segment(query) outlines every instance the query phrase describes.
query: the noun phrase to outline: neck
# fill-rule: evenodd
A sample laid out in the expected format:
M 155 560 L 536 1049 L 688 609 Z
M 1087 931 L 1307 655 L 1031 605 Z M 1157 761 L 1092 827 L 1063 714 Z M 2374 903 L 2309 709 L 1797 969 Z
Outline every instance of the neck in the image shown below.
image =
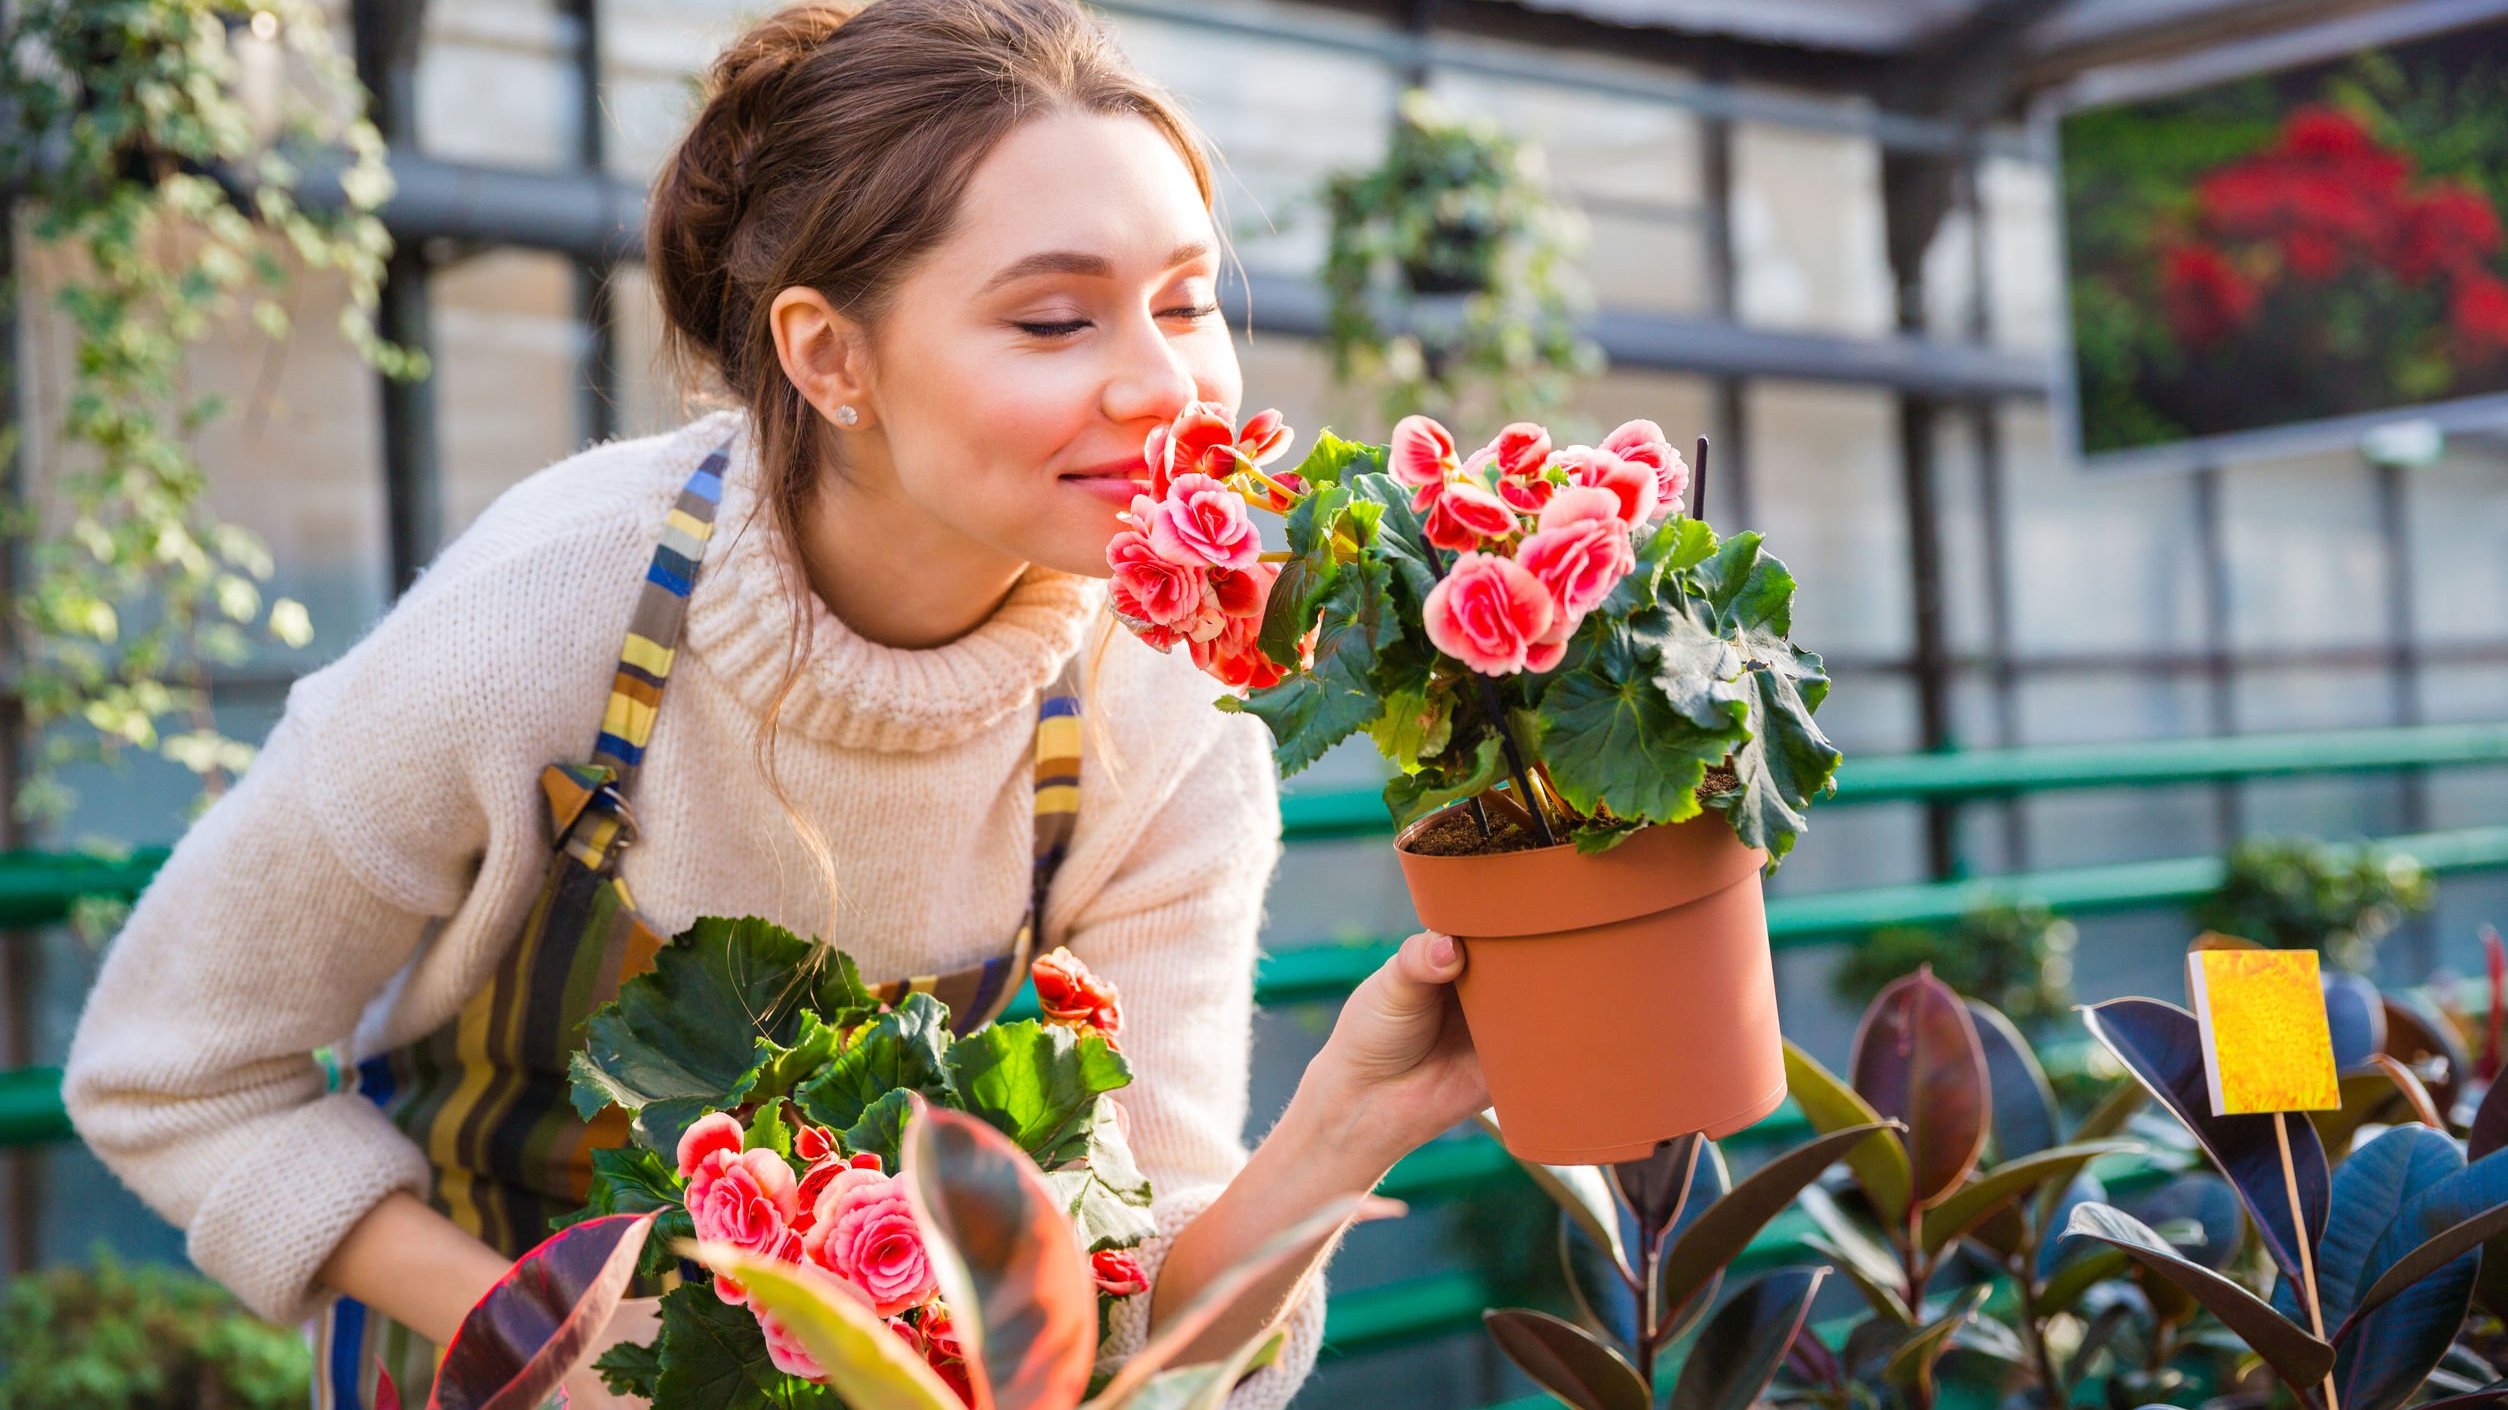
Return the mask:
M 812 589 L 847 628 L 868 641 L 898 649 L 927 649 L 957 640 L 985 622 L 1008 596 L 1028 565 L 972 539 L 899 492 L 894 475 L 856 464 L 842 473 L 822 473 L 816 492 L 802 508 L 799 535 L 804 570 Z

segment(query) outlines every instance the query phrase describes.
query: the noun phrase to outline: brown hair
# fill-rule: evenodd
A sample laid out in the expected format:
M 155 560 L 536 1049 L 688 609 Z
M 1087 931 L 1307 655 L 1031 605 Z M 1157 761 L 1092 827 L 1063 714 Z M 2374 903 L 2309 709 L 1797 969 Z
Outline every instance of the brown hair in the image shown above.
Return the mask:
M 691 387 L 711 380 L 747 409 L 759 471 L 759 503 L 799 558 L 801 516 L 836 448 L 828 427 L 780 369 L 768 315 L 773 296 L 789 286 L 813 287 L 853 320 L 874 327 L 915 258 L 947 237 L 971 172 L 1004 136 L 1031 117 L 1060 112 L 1140 116 L 1173 142 L 1209 205 L 1214 183 L 1199 135 L 1171 98 L 1136 72 L 1097 23 L 1069 0 L 822 0 L 794 5 L 756 23 L 711 65 L 702 109 L 651 187 L 646 236 L 649 272 L 665 320 L 664 349 Z M 757 762 L 829 886 L 831 938 L 837 901 L 833 858 L 821 831 L 794 806 L 775 775 L 776 722 L 799 674 L 809 621 L 806 584 L 797 584 L 785 676 L 758 739 Z M 1112 618 L 1101 612 L 1090 651 L 1090 681 L 1111 634 Z

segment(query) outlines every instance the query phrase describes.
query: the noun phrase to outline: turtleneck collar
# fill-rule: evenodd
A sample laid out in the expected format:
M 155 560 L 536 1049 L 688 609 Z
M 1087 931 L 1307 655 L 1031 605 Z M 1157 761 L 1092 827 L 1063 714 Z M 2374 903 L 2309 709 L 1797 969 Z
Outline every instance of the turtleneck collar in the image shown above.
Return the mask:
M 794 685 L 780 712 L 780 730 L 842 747 L 888 752 L 922 752 L 964 741 L 1015 711 L 1024 711 L 1076 650 L 1104 588 L 1097 580 L 1031 564 L 993 614 L 961 638 L 933 648 L 902 650 L 857 635 L 809 587 L 789 544 L 757 497 L 758 471 L 743 412 L 722 410 L 687 427 L 694 456 L 731 437 L 733 442 L 715 529 L 688 611 L 683 646 L 762 718 L 773 704 L 787 670 L 795 597 L 801 602 L 806 635 Z

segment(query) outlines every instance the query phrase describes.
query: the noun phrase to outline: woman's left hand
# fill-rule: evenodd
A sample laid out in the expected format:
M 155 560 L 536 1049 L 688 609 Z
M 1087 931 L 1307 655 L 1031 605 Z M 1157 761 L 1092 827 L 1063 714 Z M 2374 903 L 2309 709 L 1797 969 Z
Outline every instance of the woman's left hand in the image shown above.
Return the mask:
M 1333 1123 L 1386 1153 L 1387 1164 L 1487 1107 L 1491 1100 L 1452 985 L 1466 965 L 1461 947 L 1452 937 L 1425 930 L 1406 939 L 1394 956 L 1352 991 L 1322 1051 L 1310 1065 L 1299 1093 L 1342 1119 Z

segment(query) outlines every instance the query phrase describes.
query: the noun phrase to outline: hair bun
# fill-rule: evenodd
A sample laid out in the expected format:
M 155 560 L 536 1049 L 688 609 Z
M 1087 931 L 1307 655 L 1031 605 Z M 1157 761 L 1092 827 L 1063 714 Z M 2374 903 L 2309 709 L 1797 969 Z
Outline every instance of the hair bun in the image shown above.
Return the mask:
M 725 382 L 737 385 L 745 311 L 732 308 L 737 233 L 753 187 L 752 160 L 781 107 L 778 97 L 787 77 L 859 12 L 866 0 L 821 0 L 787 7 L 754 24 L 719 55 L 706 74 L 703 105 L 681 142 L 657 173 L 649 201 L 646 236 L 648 268 L 666 317 L 684 331 Z

